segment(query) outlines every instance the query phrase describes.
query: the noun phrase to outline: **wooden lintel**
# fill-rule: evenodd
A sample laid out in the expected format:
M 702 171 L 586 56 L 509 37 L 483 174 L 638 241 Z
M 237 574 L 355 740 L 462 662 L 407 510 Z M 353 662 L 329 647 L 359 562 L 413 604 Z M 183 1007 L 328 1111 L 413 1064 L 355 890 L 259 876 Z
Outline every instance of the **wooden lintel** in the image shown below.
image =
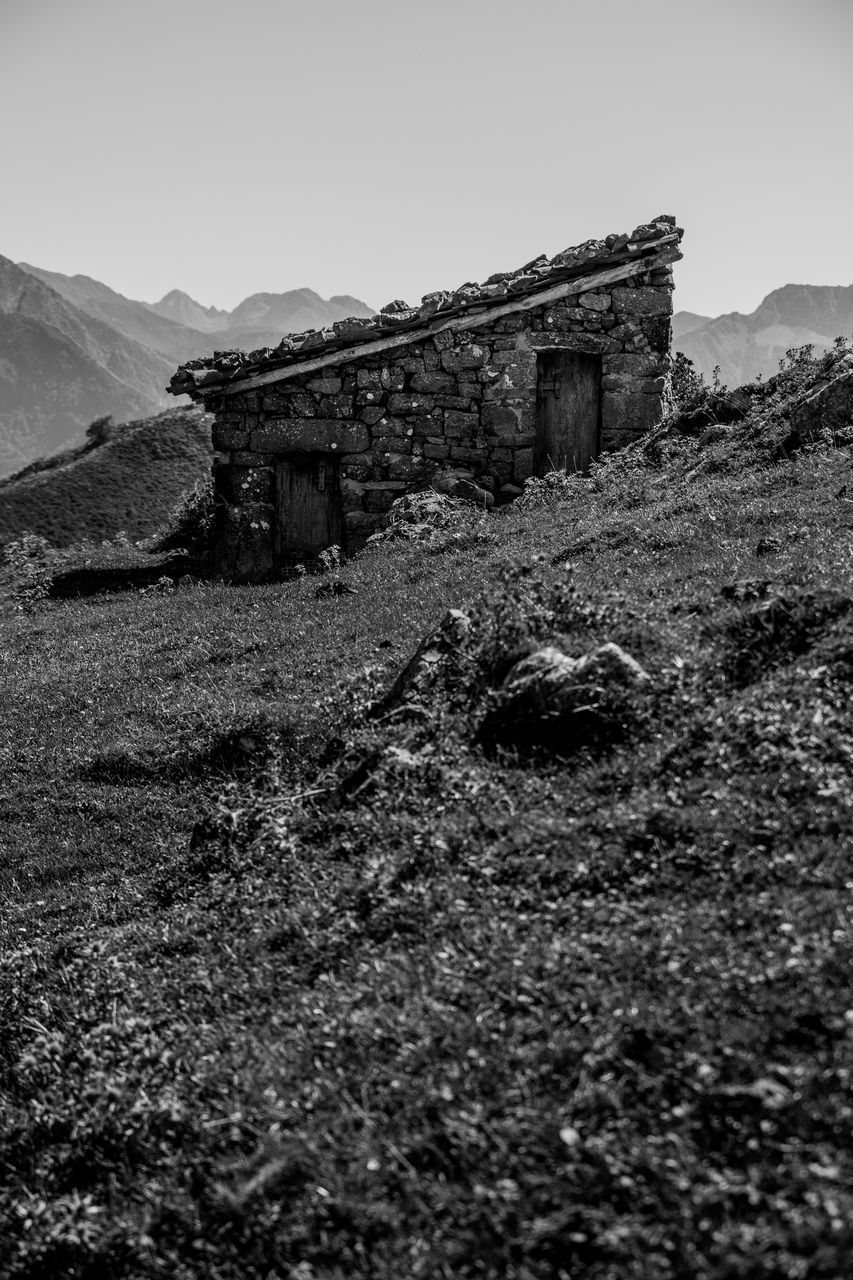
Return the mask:
M 549 288 L 502 302 L 473 314 L 464 314 L 441 320 L 439 316 L 420 327 L 336 350 L 233 381 L 195 388 L 201 399 L 238 394 L 368 356 L 423 341 L 445 331 L 456 332 L 479 328 L 511 314 L 533 310 L 566 297 L 585 292 L 635 276 L 681 258 L 681 253 L 677 246 L 678 236 L 674 234 L 642 246 L 655 252 L 636 256 L 616 266 L 562 282 Z

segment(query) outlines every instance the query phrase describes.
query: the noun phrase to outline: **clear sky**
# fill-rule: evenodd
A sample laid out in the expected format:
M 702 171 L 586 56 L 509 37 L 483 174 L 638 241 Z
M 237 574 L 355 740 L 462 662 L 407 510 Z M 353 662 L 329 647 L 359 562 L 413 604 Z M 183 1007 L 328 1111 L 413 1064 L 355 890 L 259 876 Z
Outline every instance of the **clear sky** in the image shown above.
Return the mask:
M 0 0 L 0 254 L 49 269 L 94 276 L 128 296 L 153 301 L 177 286 L 205 303 L 231 308 L 248 293 L 310 286 L 322 294 L 351 293 L 378 307 L 396 296 L 415 303 L 425 291 L 462 284 L 671 211 L 685 228 L 684 261 L 676 267 L 676 307 L 708 314 L 753 309 L 767 292 L 787 282 L 846 285 L 853 282 L 853 165 L 850 158 L 853 97 L 853 0 L 251 0 Z

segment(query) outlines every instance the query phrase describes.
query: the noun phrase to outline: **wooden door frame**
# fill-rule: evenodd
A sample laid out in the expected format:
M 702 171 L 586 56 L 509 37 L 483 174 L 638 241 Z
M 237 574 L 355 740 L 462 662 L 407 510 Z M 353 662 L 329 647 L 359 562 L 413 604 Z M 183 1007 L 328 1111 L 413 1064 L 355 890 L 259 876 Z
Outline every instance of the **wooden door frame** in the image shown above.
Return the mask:
M 330 473 L 327 482 L 335 508 L 335 521 L 339 527 L 339 535 L 336 541 L 342 553 L 346 553 L 346 529 L 342 501 L 343 496 L 340 480 L 340 455 L 322 450 L 310 451 L 284 451 L 275 454 L 274 463 L 275 479 L 273 501 L 274 520 L 273 537 L 274 566 L 280 569 L 303 558 L 309 563 L 317 558 L 298 551 L 288 552 L 283 545 L 283 523 L 280 517 L 283 496 L 280 490 L 282 470 L 285 465 L 293 470 L 299 469 L 299 463 L 306 470 L 315 466 L 326 466 Z
M 543 389 L 545 363 L 548 359 L 558 355 L 564 357 L 568 355 L 587 361 L 597 369 L 597 407 L 595 431 L 595 447 L 590 460 L 597 460 L 601 454 L 602 423 L 604 394 L 602 385 L 604 374 L 603 361 L 600 353 L 579 350 L 568 341 L 564 344 L 550 344 L 546 347 L 535 348 L 536 362 L 536 377 L 534 411 L 534 475 L 544 474 L 538 470 L 537 462 L 540 455 L 539 442 L 540 432 L 542 428 L 541 409 L 541 395 Z

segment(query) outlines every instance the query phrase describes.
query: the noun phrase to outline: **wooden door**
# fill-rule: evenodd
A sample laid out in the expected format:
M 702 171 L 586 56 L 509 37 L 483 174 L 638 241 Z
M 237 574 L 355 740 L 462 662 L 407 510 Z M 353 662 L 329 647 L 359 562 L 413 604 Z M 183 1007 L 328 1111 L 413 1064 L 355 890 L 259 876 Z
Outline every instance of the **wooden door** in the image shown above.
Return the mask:
M 553 470 L 582 471 L 598 456 L 601 406 L 601 357 L 559 350 L 539 354 L 538 363 L 536 440 L 534 455 L 534 473 L 539 476 Z
M 343 548 L 343 524 L 337 458 L 321 454 L 293 454 L 278 459 L 276 470 L 276 521 L 275 536 L 276 562 L 281 565 L 315 561 L 321 551 L 333 545 Z

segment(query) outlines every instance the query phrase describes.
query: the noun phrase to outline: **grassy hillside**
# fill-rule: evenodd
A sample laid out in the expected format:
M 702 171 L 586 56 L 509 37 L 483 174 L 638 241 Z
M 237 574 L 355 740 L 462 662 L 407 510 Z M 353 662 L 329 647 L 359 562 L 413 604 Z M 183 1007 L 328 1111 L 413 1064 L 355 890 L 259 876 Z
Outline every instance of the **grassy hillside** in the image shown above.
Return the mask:
M 787 398 L 816 374 L 812 365 L 758 394 L 741 422 L 701 407 L 585 477 L 531 487 L 524 501 L 491 516 L 473 512 L 427 542 L 383 541 L 339 573 L 354 594 L 316 594 L 316 578 L 244 590 L 215 585 L 45 606 L 34 616 L 7 610 L 0 631 L 7 688 L 0 749 L 5 783 L 0 808 L 0 1085 L 7 1101 L 0 1153 L 0 1276 L 333 1280 L 410 1277 L 617 1280 L 840 1280 L 853 1248 L 853 1145 L 850 851 L 853 832 L 853 594 L 853 459 L 848 428 L 796 431 Z M 632 687 L 591 686 L 574 714 L 524 722 L 509 715 L 501 684 L 515 660 L 546 642 L 575 658 L 607 640 L 621 645 L 650 676 Z M 407 661 L 449 608 L 461 609 L 410 665 Z
M 133 541 L 149 536 L 160 527 L 183 493 L 208 474 L 211 466 L 210 417 L 195 409 L 170 410 L 154 417 L 110 428 L 112 437 L 94 448 L 86 446 L 30 467 L 0 483 L 0 546 L 26 531 L 40 535 L 59 548 L 81 540 L 112 538 L 123 529 Z

